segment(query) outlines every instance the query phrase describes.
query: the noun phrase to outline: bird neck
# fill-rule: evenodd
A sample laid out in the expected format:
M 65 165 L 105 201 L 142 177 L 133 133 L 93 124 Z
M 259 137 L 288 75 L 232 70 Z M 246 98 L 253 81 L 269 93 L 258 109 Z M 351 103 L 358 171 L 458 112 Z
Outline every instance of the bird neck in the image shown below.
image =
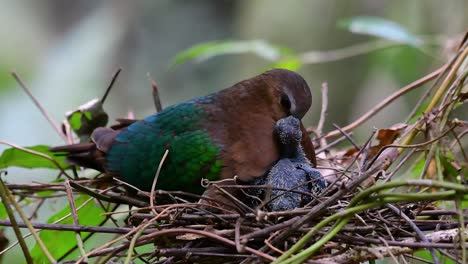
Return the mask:
M 282 158 L 287 158 L 295 161 L 304 162 L 306 158 L 305 157 L 305 153 L 302 147 L 299 142 L 296 142 L 288 144 L 284 145 L 285 144 L 281 145 L 281 149 L 280 153 L 282 154 Z

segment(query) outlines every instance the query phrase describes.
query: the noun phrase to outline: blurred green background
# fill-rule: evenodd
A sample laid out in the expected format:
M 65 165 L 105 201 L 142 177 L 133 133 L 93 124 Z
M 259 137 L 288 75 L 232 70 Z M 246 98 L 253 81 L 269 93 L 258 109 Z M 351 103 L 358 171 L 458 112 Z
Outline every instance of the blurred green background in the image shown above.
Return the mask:
M 219 0 L 189 1 L 67 1 L 55 0 L 33 1 L 0 1 L 0 139 L 26 146 L 42 144 L 55 145 L 63 143 L 9 73 L 13 70 L 18 73 L 55 120 L 61 122 L 66 112 L 96 97 L 101 97 L 112 75 L 120 66 L 123 70 L 104 106 L 111 119 L 124 116 L 131 110 L 138 119 L 154 112 L 150 86 L 147 79 L 147 72 L 158 82 L 162 104 L 166 106 L 225 88 L 240 80 L 251 77 L 271 67 L 273 63 L 248 53 L 235 55 L 217 56 L 201 62 L 194 60 L 170 67 L 176 54 L 199 43 L 220 40 L 261 40 L 283 47 L 302 58 L 358 45 L 376 43 L 377 37 L 354 34 L 339 25 L 341 20 L 359 16 L 375 16 L 394 21 L 427 42 L 424 47 L 398 45 L 345 59 L 327 62 L 320 59 L 303 64 L 298 71 L 305 77 L 313 91 L 313 107 L 303 122 L 308 126 L 316 125 L 320 109 L 320 87 L 322 82 L 329 82 L 329 112 L 326 125 L 327 130 L 332 129 L 332 123 L 343 127 L 398 89 L 435 69 L 448 59 L 456 46 L 457 41 L 468 28 L 468 2 L 464 0 L 397 0 L 389 1 L 357 0 L 353 1 L 309 0 L 284 1 L 280 0 L 251 0 L 235 1 Z M 358 129 L 358 136 L 367 137 L 372 127 L 387 127 L 404 119 L 423 90 L 421 89 L 399 100 Z M 32 179 L 44 181 L 47 173 L 35 170 L 34 176 L 24 170 L 10 170 L 9 181 L 28 182 Z

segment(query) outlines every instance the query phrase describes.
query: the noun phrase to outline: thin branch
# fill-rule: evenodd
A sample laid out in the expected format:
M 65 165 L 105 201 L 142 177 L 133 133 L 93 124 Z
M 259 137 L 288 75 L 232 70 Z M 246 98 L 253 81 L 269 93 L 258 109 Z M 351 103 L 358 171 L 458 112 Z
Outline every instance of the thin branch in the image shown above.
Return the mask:
M 42 114 L 47 120 L 61 138 L 67 143 L 67 137 L 62 131 L 59 126 L 52 118 L 47 112 L 45 109 L 39 102 L 32 94 L 30 90 L 21 79 L 17 73 L 13 72 L 11 73 L 14 78 L 23 89 L 33 102 Z
M 128 253 L 127 257 L 124 263 L 125 264 L 129 264 L 131 263 L 133 250 L 134 250 L 137 239 L 144 233 L 145 229 L 144 227 L 143 227 L 135 234 L 131 240 L 130 245 L 129 243 Z M 142 223 L 145 224 L 145 222 Z
M 131 231 L 134 228 L 122 227 L 115 227 L 93 226 L 78 225 L 60 224 L 57 223 L 65 218 L 61 218 L 60 221 L 56 221 L 53 223 L 48 224 L 42 223 L 30 223 L 34 228 L 40 230 L 56 230 L 63 231 L 86 232 L 99 233 L 120 234 L 125 234 Z M 0 220 L 0 226 L 14 226 L 14 223 L 10 220 Z M 27 228 L 26 224 L 22 222 L 17 222 L 17 226 L 20 228 Z M 147 229 L 144 233 L 150 233 L 158 229 Z
M 322 100 L 322 104 L 319 122 L 318 121 L 317 130 L 316 128 L 319 137 L 322 135 L 323 129 L 325 122 L 327 114 L 328 106 L 328 83 L 324 82 L 321 87 Z
M 137 228 L 133 229 L 129 232 L 110 241 L 105 243 L 89 252 L 84 256 L 75 262 L 75 264 L 79 264 L 83 261 L 85 257 L 90 257 L 94 254 L 100 250 L 102 250 L 109 247 L 111 245 L 132 235 L 138 232 L 139 232 L 140 229 L 145 228 L 151 224 L 155 218 L 154 218 L 149 221 L 148 222 L 138 226 Z
M 72 214 L 70 213 L 66 214 L 66 215 L 55 221 L 51 224 L 47 224 L 43 226 L 47 226 L 44 228 L 40 228 L 39 224 L 35 224 L 30 222 L 29 224 L 35 228 L 42 229 L 48 229 L 49 225 L 53 225 L 62 226 L 56 224 L 60 222 L 67 218 Z M 84 207 L 86 205 L 93 200 L 93 198 L 89 198 L 84 202 L 77 208 L 77 211 Z M 0 255 L 14 247 L 18 243 L 16 242 L 6 248 L 0 252 Z M 4 220 L 0 220 L 0 226 L 2 225 L 7 226 L 11 226 L 11 222 Z M 18 223 L 18 226 L 22 228 L 26 228 L 28 227 L 26 223 Z M 26 238 L 32 235 L 32 233 L 31 233 L 24 235 L 23 238 Z M 60 230 L 62 229 L 57 229 L 49 228 L 52 230 Z M 36 231 L 39 233 L 41 230 Z
M 393 47 L 402 46 L 407 45 L 403 43 L 393 42 L 382 40 L 378 40 L 376 41 L 371 41 L 354 45 L 339 49 L 328 51 L 311 51 L 300 54 L 299 57 L 303 64 L 315 64 L 328 62 L 337 61 L 376 51 Z
M 240 239 L 240 227 L 243 221 L 243 218 L 238 218 L 235 225 L 235 246 L 238 253 L 242 253 L 244 252 L 244 248 L 242 244 L 241 246 Z
M 153 79 L 149 73 L 147 73 L 147 77 L 149 82 L 150 82 L 152 89 L 153 102 L 155 106 L 157 112 L 161 112 L 162 110 L 162 106 L 159 94 L 159 90 L 157 84 L 154 79 Z
M 468 48 L 465 47 L 463 50 L 459 51 L 459 55 L 456 60 L 453 64 L 449 72 L 444 80 L 429 103 L 425 108 L 424 113 L 428 113 L 433 110 L 442 97 L 456 77 L 458 69 L 461 67 L 465 60 L 468 55 Z M 420 124 L 407 135 L 402 141 L 402 145 L 408 145 L 416 136 L 418 134 L 422 124 Z M 401 151 L 401 148 L 398 150 Z
M 429 243 L 429 241 L 425 235 L 418 227 L 405 213 L 395 206 L 391 204 L 387 204 L 386 207 L 387 207 L 405 220 L 408 224 L 415 232 L 419 238 L 422 242 Z M 429 248 L 428 250 L 430 251 L 432 257 L 435 264 L 439 264 L 440 263 L 436 254 L 436 253 L 433 248 Z
M 104 103 L 109 93 L 117 79 L 122 69 L 120 67 L 114 74 L 109 85 L 108 86 L 103 96 L 100 101 L 101 101 L 101 104 L 105 104 Z
M 333 125 L 336 129 L 338 131 L 354 146 L 356 150 L 361 150 L 361 149 L 358 145 L 353 139 L 350 134 L 349 134 L 336 124 L 333 124 Z
M 370 110 L 359 118 L 350 124 L 342 128 L 343 131 L 348 132 L 359 126 L 368 120 L 373 116 L 379 112 L 388 105 L 403 95 L 412 90 L 419 87 L 435 78 L 444 71 L 447 66 L 446 64 L 440 68 L 427 75 L 416 81 L 402 88 L 390 96 L 386 98 L 380 103 L 375 106 Z M 335 130 L 330 132 L 325 135 L 326 139 L 327 138 L 335 137 L 341 134 L 339 130 Z M 307 130 L 309 132 L 312 130 L 308 127 Z
M 155 176 L 153 180 L 150 195 L 150 205 L 154 214 L 157 215 L 159 214 L 154 210 L 155 191 L 155 190 L 158 178 L 165 160 L 166 159 L 169 152 L 169 151 L 170 150 L 166 149 L 158 165 L 157 170 L 155 174 Z
M 404 145 L 395 144 L 387 145 L 381 148 L 370 163 L 367 166 L 367 168 L 370 168 L 375 161 L 379 159 L 381 154 L 384 153 L 385 150 L 389 148 L 398 148 L 402 149 L 411 148 L 415 148 L 425 146 L 435 142 L 441 139 L 442 138 L 454 129 L 457 125 L 458 124 L 454 124 L 440 135 L 437 137 L 428 141 L 416 144 L 402 144 Z
M 29 250 L 22 235 L 20 229 L 19 231 L 19 226 L 15 218 L 14 213 L 11 207 L 10 208 L 11 204 L 10 199 L 7 194 L 8 190 L 3 181 L 0 176 L 0 179 L 0 196 L 4 205 L 5 210 L 11 222 L 10 222 L 13 229 L 20 245 L 27 263 L 32 264 L 33 260 L 30 254 L 29 255 Z M 4 171 L 0 171 L 0 175 L 4 173 Z
M 68 181 L 64 183 L 64 188 L 65 186 L 67 196 L 71 211 L 71 213 L 74 225 L 79 225 L 79 221 L 78 217 L 75 203 L 73 195 L 73 192 L 69 183 L 69 181 Z M 81 233 L 78 231 L 76 231 L 75 234 L 77 245 L 82 256 L 86 255 L 86 250 L 85 252 L 83 241 L 81 237 Z M 85 261 L 88 262 L 88 259 L 85 257 Z
M 15 210 L 26 225 L 29 230 L 34 238 L 35 238 L 36 242 L 42 250 L 44 254 L 48 259 L 51 263 L 55 263 L 56 261 L 49 251 L 40 237 L 28 219 L 28 218 L 24 213 L 22 209 L 16 201 L 14 197 L 10 191 L 5 185 L 3 181 L 0 178 L 0 182 L 1 188 L 0 192 L 5 192 L 6 197 L 8 197 L 8 200 L 15 209 Z M 20 239 L 19 236 L 18 239 Z
M 235 242 L 210 232 L 192 229 L 186 228 L 173 228 L 171 229 L 160 230 L 144 236 L 140 237 L 140 243 L 144 243 L 146 241 L 150 241 L 156 237 L 168 234 L 181 234 L 190 233 L 206 237 L 212 239 L 216 241 L 230 246 L 235 247 Z M 249 252 L 270 261 L 276 260 L 271 256 L 247 246 L 245 246 L 244 249 Z M 93 252 L 90 256 L 98 255 L 104 253 L 106 253 L 110 250 L 102 250 L 101 252 L 97 251 Z M 125 244 L 112 249 L 112 251 L 117 250 L 121 250 L 129 246 Z

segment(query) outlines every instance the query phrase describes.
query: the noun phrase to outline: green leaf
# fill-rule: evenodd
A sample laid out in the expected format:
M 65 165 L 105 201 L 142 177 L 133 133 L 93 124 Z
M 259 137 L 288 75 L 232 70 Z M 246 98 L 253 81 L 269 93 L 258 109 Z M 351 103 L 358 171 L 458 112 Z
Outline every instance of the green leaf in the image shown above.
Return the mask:
M 91 120 L 93 117 L 92 113 L 89 111 L 84 111 L 83 113 L 85 117 L 89 120 Z
M 102 103 L 99 99 L 94 99 L 80 106 L 79 106 L 77 110 L 67 113 L 66 117 L 72 129 L 80 138 L 80 142 L 88 142 L 92 133 L 95 129 L 99 127 L 103 127 L 107 124 L 108 120 L 108 114 L 104 111 Z
M 249 41 L 218 41 L 199 43 L 177 54 L 172 61 L 171 66 L 175 66 L 191 60 L 195 60 L 199 62 L 206 60 L 215 56 L 234 54 L 252 53 L 264 59 L 271 61 L 275 61 L 286 55 L 290 55 L 292 51 L 286 48 L 271 44 L 263 40 L 253 40 Z
M 80 112 L 73 112 L 72 114 L 68 116 L 68 121 L 73 131 L 79 130 L 81 128 L 82 124 L 81 120 L 82 116 L 82 113 Z
M 396 22 L 377 17 L 365 16 L 359 16 L 340 21 L 338 25 L 354 33 L 359 34 L 369 35 L 393 41 L 401 43 L 405 43 L 410 45 L 417 46 L 421 45 L 424 42 L 419 38 L 411 33 L 404 27 Z
M 10 167 L 35 168 L 43 168 L 58 169 L 54 163 L 47 159 L 43 157 L 29 153 L 19 149 L 13 148 L 9 148 L 4 151 L 0 157 L 0 169 Z M 47 155 L 54 160 L 63 168 L 66 168 L 70 166 L 65 162 L 65 156 L 54 156 L 55 153 L 49 152 L 50 146 L 42 145 L 36 145 L 38 146 L 26 147 L 24 148 Z
M 40 236 L 46 246 L 49 250 L 53 257 L 57 259 L 61 257 L 70 250 L 74 248 L 77 243 L 75 233 L 71 231 L 51 230 L 41 231 Z M 91 201 L 77 212 L 80 225 L 96 226 L 100 224 L 104 221 L 105 217 L 102 213 L 106 213 L 101 207 L 96 205 L 94 201 Z M 35 263 L 48 263 L 48 259 L 44 254 L 41 248 L 36 244 L 32 250 L 31 253 Z M 47 222 L 52 223 L 63 217 L 71 212 L 70 206 L 67 206 L 59 212 L 50 217 Z M 84 195 L 80 195 L 75 201 L 76 207 L 78 207 L 91 197 L 90 196 Z M 62 224 L 74 225 L 71 215 L 58 223 Z M 91 234 L 88 232 L 80 232 L 83 239 Z
M 297 57 L 291 57 L 284 59 L 277 62 L 273 64 L 271 68 L 279 68 L 286 69 L 294 71 L 298 71 L 302 66 L 301 60 Z

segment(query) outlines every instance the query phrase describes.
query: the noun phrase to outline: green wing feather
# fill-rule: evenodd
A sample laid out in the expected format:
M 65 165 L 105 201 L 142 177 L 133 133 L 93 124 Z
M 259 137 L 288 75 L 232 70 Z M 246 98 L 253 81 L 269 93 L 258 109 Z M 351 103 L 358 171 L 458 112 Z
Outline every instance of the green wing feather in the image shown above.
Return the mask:
M 148 117 L 129 126 L 118 135 L 107 154 L 106 170 L 118 174 L 125 181 L 143 190 L 150 191 L 157 168 L 166 149 L 170 150 L 158 178 L 157 188 L 167 190 L 179 190 L 200 193 L 204 190 L 200 184 L 201 178 L 207 178 L 211 180 L 218 179 L 223 165 L 219 158 L 221 145 L 215 142 L 203 127 L 203 120 L 207 120 L 209 113 L 203 109 L 203 103 L 209 102 L 210 98 L 200 98 L 167 108 L 159 113 Z

